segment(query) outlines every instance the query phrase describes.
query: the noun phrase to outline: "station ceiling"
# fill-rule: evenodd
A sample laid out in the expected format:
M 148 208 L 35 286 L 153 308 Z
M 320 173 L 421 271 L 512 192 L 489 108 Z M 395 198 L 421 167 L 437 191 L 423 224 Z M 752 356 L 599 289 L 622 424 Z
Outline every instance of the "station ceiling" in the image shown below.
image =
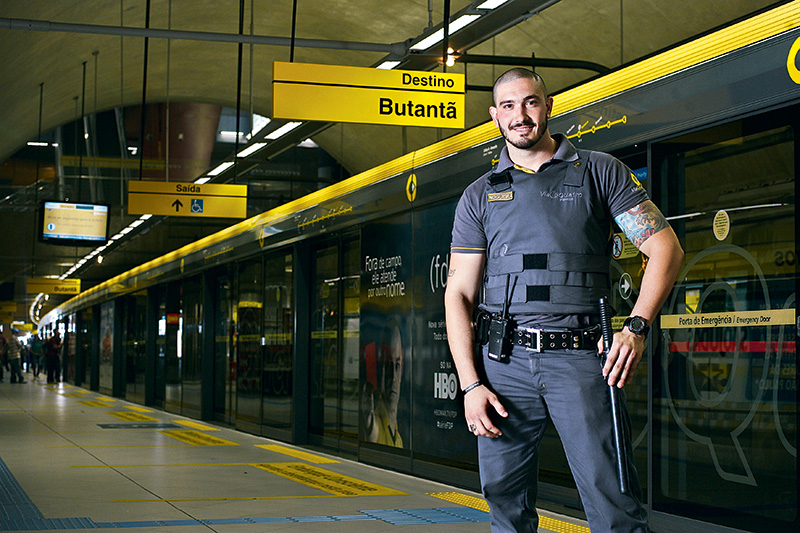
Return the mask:
M 443 26 L 444 11 L 449 9 L 451 24 L 463 14 L 481 14 L 479 21 L 449 35 L 456 53 L 501 57 L 497 64 L 459 63 L 446 70 L 467 74 L 466 128 L 487 121 L 491 94 L 485 90 L 508 66 L 508 57 L 583 61 L 611 70 L 782 2 L 760 0 L 509 0 L 492 12 L 477 9 L 485 0 L 394 0 L 390 2 L 299 0 L 88 0 L 74 1 L 29 0 L 0 2 L 0 228 L 0 301 L 18 301 L 17 320 L 29 321 L 26 313 L 35 295 L 26 294 L 26 278 L 60 276 L 93 249 L 57 246 L 37 242 L 38 209 L 42 200 L 92 201 L 92 180 L 139 180 L 139 169 L 78 171 L 84 181 L 55 164 L 52 147 L 43 157 L 28 141 L 65 139 L 61 147 L 67 157 L 70 134 L 74 151 L 82 128 L 102 136 L 106 122 L 122 109 L 124 129 L 106 137 L 134 138 L 140 109 L 170 109 L 152 120 L 172 119 L 172 130 L 204 131 L 205 167 L 192 170 L 198 177 L 232 155 L 236 145 L 219 140 L 220 117 L 261 115 L 270 118 L 272 106 L 272 63 L 278 61 L 371 67 L 390 59 L 401 61 L 398 69 L 441 71 L 442 43 L 420 52 L 409 52 L 409 47 Z M 375 166 L 454 134 L 458 130 L 318 122 L 306 123 L 237 170 L 220 176 L 219 183 L 247 183 L 264 194 L 262 200 L 248 203 L 248 215 Z M 107 252 L 102 264 L 92 260 L 75 273 L 85 289 L 133 267 L 236 222 L 232 219 L 190 220 L 174 217 L 155 217 Z M 593 69 L 536 66 L 552 94 L 599 74 Z M 111 235 L 137 218 L 127 214 L 123 192 L 100 199 L 111 206 Z M 317 148 L 306 150 L 294 147 L 308 137 Z M 274 120 L 261 136 L 283 124 Z M 55 186 L 62 176 L 72 187 Z M 182 122 L 172 115 L 182 109 Z

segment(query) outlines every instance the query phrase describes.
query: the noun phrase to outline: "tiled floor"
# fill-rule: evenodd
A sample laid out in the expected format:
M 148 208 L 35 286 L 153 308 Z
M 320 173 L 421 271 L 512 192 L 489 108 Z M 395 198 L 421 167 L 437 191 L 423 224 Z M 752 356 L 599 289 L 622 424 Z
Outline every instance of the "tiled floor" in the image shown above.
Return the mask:
M 47 385 L 26 375 L 27 384 L 0 383 L 0 531 L 27 530 L 86 529 L 145 531 L 203 531 L 236 532 L 288 531 L 373 532 L 410 530 L 440 532 L 489 532 L 487 506 L 478 494 L 292 446 L 138 405 L 65 384 Z M 543 513 L 540 531 L 589 532 L 584 524 L 572 519 Z

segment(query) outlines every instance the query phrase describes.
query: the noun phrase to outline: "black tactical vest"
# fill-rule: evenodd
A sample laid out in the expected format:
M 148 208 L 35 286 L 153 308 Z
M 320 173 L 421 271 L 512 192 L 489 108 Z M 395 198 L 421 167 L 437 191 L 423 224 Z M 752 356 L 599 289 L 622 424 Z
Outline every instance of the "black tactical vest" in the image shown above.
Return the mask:
M 573 161 L 557 161 L 534 175 L 518 170 L 493 171 L 485 175 L 486 210 L 484 223 L 487 239 L 487 262 L 485 284 L 484 307 L 491 311 L 500 311 L 506 300 L 509 314 L 597 314 L 599 297 L 609 295 L 609 278 L 611 219 L 606 202 L 601 202 L 591 178 L 593 153 L 578 149 L 578 159 Z

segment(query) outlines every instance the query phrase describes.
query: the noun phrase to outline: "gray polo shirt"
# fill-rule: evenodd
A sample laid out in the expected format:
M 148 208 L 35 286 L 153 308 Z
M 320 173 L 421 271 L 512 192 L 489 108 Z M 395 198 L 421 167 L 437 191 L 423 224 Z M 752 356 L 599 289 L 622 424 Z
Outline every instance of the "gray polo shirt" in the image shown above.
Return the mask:
M 564 186 L 565 169 L 580 159 L 577 150 L 563 135 L 557 134 L 553 138 L 559 143 L 555 155 L 535 173 L 515 166 L 504 147 L 495 168 L 468 186 L 462 195 L 456 210 L 451 245 L 451 253 L 483 253 L 489 258 L 512 253 L 559 252 L 587 253 L 610 256 L 609 248 L 613 218 L 648 199 L 646 192 L 628 167 L 612 156 L 600 152 L 582 153 L 588 165 L 581 188 Z M 570 314 L 548 313 L 516 316 L 518 324 L 557 327 L 584 327 L 597 322 L 596 317 Z M 490 204 L 499 197 L 491 198 L 487 178 L 509 172 L 515 200 Z M 498 216 L 498 209 L 507 209 L 512 205 L 516 206 L 509 217 Z M 520 217 L 520 211 L 530 216 Z M 522 249 L 511 250 L 518 244 Z M 527 203 L 520 203 L 523 197 Z

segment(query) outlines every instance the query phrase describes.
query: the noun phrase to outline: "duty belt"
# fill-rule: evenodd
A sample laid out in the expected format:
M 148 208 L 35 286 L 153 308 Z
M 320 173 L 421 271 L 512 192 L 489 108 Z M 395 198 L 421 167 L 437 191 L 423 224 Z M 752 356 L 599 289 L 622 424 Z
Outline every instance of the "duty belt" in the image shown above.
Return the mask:
M 550 330 L 535 328 L 518 327 L 512 331 L 511 340 L 513 345 L 524 347 L 528 350 L 536 352 L 567 349 L 580 350 L 596 350 L 598 340 L 601 334 L 599 325 L 591 328 L 578 330 Z

